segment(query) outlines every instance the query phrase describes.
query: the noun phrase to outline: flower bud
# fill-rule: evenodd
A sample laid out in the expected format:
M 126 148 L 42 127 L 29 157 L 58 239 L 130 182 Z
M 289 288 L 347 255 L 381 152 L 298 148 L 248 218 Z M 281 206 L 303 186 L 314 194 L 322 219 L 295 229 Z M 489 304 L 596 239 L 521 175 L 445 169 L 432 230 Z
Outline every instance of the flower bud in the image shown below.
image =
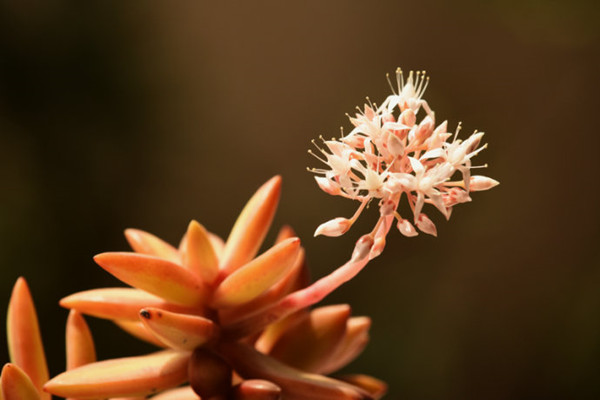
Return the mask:
M 315 179 L 319 187 L 325 192 L 331 195 L 338 195 L 340 192 L 340 188 L 339 184 L 337 184 L 330 179 L 323 177 L 315 176 Z
M 410 108 L 408 108 L 402 112 L 399 117 L 399 122 L 408 126 L 412 127 L 416 122 L 416 115 L 414 111 Z
M 425 214 L 421 213 L 418 218 L 416 224 L 419 229 L 423 232 L 431 235 L 437 237 L 437 230 L 435 225 Z
M 322 235 L 331 237 L 335 237 L 343 235 L 352 225 L 352 221 L 346 218 L 338 217 L 324 223 L 318 226 L 314 234 L 314 236 Z
M 399 157 L 403 155 L 404 155 L 405 147 L 402 141 L 393 133 L 388 136 L 387 143 L 387 147 L 391 154 L 395 157 Z
M 479 175 L 475 175 L 470 178 L 470 191 L 482 191 L 490 189 L 498 185 L 499 182 L 491 178 L 484 176 Z
M 361 261 L 368 256 L 374 243 L 373 237 L 368 234 L 362 236 L 356 243 L 351 259 L 355 262 Z
M 422 143 L 423 142 L 432 135 L 434 127 L 434 123 L 432 118 L 430 116 L 426 116 L 419 125 L 419 126 L 415 135 L 417 140 Z
M 402 234 L 407 237 L 413 237 L 418 235 L 418 233 L 414 227 L 409 221 L 405 219 L 400 219 L 397 224 L 397 227 L 401 234 Z

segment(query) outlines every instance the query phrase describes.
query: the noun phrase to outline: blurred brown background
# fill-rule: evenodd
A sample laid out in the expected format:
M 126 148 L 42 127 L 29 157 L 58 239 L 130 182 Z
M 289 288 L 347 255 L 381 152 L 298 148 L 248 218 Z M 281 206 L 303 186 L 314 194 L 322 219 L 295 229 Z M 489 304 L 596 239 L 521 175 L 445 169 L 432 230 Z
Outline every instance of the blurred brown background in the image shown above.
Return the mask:
M 284 189 L 275 224 L 291 223 L 303 239 L 314 277 L 320 277 L 347 259 L 355 240 L 371 227 L 376 217 L 373 208 L 343 239 L 312 238 L 313 229 L 324 220 L 351 213 L 357 204 L 321 193 L 304 167 L 317 165 L 306 153 L 312 137 L 337 135 L 340 124 L 349 127 L 344 115 L 367 96 L 380 102 L 389 92 L 384 75 L 398 67 L 427 70 L 433 78 L 425 96 L 440 120 L 462 121 L 466 132 L 484 130 L 490 147 L 476 158 L 491 166 L 484 172 L 502 182 L 491 192 L 474 193 L 474 202 L 456 207 L 449 223 L 432 210 L 440 236 L 407 239 L 392 231 L 386 251 L 352 282 L 327 298 L 327 303 L 349 302 L 356 313 L 373 317 L 372 340 L 363 355 L 345 370 L 375 375 L 390 383 L 389 399 L 600 399 L 600 261 L 597 251 L 600 221 L 598 207 L 598 90 L 600 18 L 595 1 L 375 1 L 136 2 L 12 1 L 0 4 L 0 310 L 5 310 L 14 279 L 24 274 L 33 290 L 53 375 L 61 371 L 64 363 L 63 327 L 67 312 L 56 305 L 60 298 L 75 291 L 118 283 L 92 262 L 91 256 L 102 251 L 127 249 L 121 231 L 129 226 L 145 229 L 176 243 L 192 217 L 225 237 L 245 201 L 260 184 L 276 173 L 284 177 Z M 101 358 L 138 354 L 148 349 L 104 321 L 91 320 Z M 7 360 L 4 330 L 0 334 L 0 362 Z

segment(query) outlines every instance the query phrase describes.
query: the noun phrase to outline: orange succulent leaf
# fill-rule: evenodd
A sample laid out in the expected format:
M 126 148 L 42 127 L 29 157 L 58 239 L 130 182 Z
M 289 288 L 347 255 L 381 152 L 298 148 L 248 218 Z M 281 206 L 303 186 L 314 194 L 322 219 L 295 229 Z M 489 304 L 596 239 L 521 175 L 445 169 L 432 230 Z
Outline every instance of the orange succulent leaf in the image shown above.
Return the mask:
M 298 255 L 300 248 L 300 240 L 297 238 L 289 238 L 274 246 L 227 277 L 219 286 L 214 293 L 212 301 L 213 308 L 227 308 L 240 305 L 249 302 L 263 293 L 284 277 L 287 272 L 293 267 Z
M 323 374 L 328 374 L 340 369 L 355 359 L 364 349 L 368 343 L 369 339 L 369 331 L 371 324 L 370 318 L 366 317 L 353 317 L 348 320 L 346 328 L 346 332 L 340 344 L 332 353 L 327 361 L 323 363 L 317 372 Z
M 152 400 L 200 400 L 199 396 L 196 394 L 190 386 L 179 387 L 181 388 L 170 389 L 165 391 L 161 393 L 150 398 Z
M 104 288 L 100 289 L 95 289 L 79 292 L 68 296 L 60 300 L 59 304 L 66 308 L 77 310 L 85 314 L 100 318 L 138 321 L 139 314 L 139 310 L 145 307 L 151 307 L 163 309 L 176 312 L 197 312 L 199 308 L 182 306 L 170 303 L 159 297 L 138 289 L 130 288 Z
M 179 253 L 175 247 L 152 234 L 139 229 L 125 229 L 125 236 L 130 245 L 135 252 L 165 259 L 178 264 L 182 261 Z
M 112 397 L 145 396 L 183 383 L 187 378 L 187 365 L 191 353 L 182 351 L 166 350 L 143 356 L 107 360 L 86 365 L 63 373 L 55 377 L 44 386 L 44 390 L 58 396 L 67 397 L 76 397 L 82 399 L 88 399 Z
M 0 382 L 0 398 L 7 400 L 40 400 L 38 389 L 34 385 L 28 375 L 20 368 L 16 364 L 6 363 L 2 370 Z
M 91 363 L 96 361 L 96 354 L 93 339 L 90 330 L 81 313 L 75 310 L 71 310 L 67 319 L 66 332 L 66 368 L 67 370 Z
M 207 294 L 207 290 L 200 278 L 181 266 L 157 257 L 127 252 L 110 252 L 100 254 L 94 257 L 97 264 L 122 281 L 132 286 L 156 295 L 170 302 L 182 305 L 195 306 L 203 303 Z
M 209 234 L 203 226 L 193 219 L 189 224 L 186 236 L 185 247 L 183 253 L 183 265 L 202 279 L 206 283 L 210 285 L 214 282 L 218 275 L 219 271 L 219 260 L 211 242 Z
M 49 375 L 35 308 L 28 286 L 24 278 L 20 277 L 15 284 L 13 289 L 8 308 L 7 319 L 7 335 L 9 352 L 12 363 L 24 371 L 38 391 L 42 400 L 50 399 L 50 396 L 41 391 L 43 384 L 49 379 Z
M 233 400 L 281 400 L 281 388 L 273 383 L 265 380 L 251 379 L 242 382 L 234 387 L 232 396 Z
M 350 315 L 350 307 L 346 304 L 321 307 L 311 311 L 306 317 L 286 330 L 272 345 L 268 354 L 273 357 L 293 367 L 309 372 L 317 373 L 342 341 L 346 331 L 347 322 Z
M 368 393 L 357 387 L 325 376 L 309 373 L 293 368 L 257 351 L 253 348 L 241 343 L 227 342 L 221 342 L 219 349 L 221 354 L 227 358 L 237 372 L 246 379 L 266 379 L 276 384 L 282 389 L 283 397 L 287 400 L 355 400 L 372 399 Z
M 258 311 L 252 314 L 231 322 L 224 327 L 224 333 L 231 338 L 239 338 L 248 336 L 261 331 L 268 325 L 293 313 L 317 303 L 344 283 L 351 279 L 362 270 L 369 260 L 367 256 L 369 251 L 359 251 L 355 250 L 355 255 L 346 263 L 328 275 L 320 279 L 307 287 L 289 294 L 277 302 Z
M 233 227 L 226 242 L 222 257 L 220 261 L 220 267 L 224 276 L 228 275 L 252 259 L 257 253 L 269 228 L 276 210 L 279 200 L 281 188 L 281 176 L 275 176 L 261 186 L 248 202 L 240 214 Z
M 186 350 L 192 350 L 214 339 L 217 335 L 218 327 L 209 319 L 193 315 L 174 313 L 153 308 L 145 308 L 140 311 L 140 319 L 144 326 L 166 345 L 172 348 Z
M 349 375 L 344 375 L 337 377 L 339 379 L 359 387 L 370 393 L 374 399 L 379 399 L 383 397 L 386 393 L 388 387 L 386 383 L 380 380 L 370 376 L 361 374 L 351 374 Z
M 146 342 L 162 348 L 167 347 L 163 341 L 162 341 L 140 321 L 118 320 L 113 320 L 114 323 L 120 328 L 129 334 L 136 338 Z

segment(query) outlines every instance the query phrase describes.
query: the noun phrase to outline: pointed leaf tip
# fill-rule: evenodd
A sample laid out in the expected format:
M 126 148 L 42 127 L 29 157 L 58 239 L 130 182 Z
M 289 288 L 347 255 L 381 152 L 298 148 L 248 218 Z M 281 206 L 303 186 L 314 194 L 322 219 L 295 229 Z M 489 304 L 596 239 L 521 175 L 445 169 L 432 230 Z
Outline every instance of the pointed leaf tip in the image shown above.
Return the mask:
M 39 392 L 25 372 L 15 364 L 7 363 L 2 369 L 0 380 L 0 397 L 2 397 L 6 400 L 40 400 Z
M 212 284 L 218 275 L 218 258 L 211 242 L 210 236 L 204 227 L 196 221 L 192 220 L 187 229 L 183 260 L 183 265 L 208 284 Z
M 259 296 L 279 281 L 294 264 L 300 250 L 300 240 L 297 238 L 289 238 L 277 244 L 227 277 L 220 285 L 215 292 L 212 301 L 213 306 L 217 308 L 226 308 L 235 306 L 246 303 Z
M 179 253 L 176 248 L 163 240 L 152 234 L 139 229 L 128 228 L 124 232 L 126 238 L 132 249 L 137 253 L 144 254 L 166 259 L 172 262 L 177 263 L 181 262 Z
M 67 370 L 73 369 L 96 361 L 96 356 L 94 342 L 89 328 L 82 314 L 75 310 L 71 310 L 67 319 L 66 334 L 66 354 Z
M 7 335 L 9 352 L 12 363 L 19 367 L 29 377 L 36 388 L 42 400 L 50 399 L 50 396 L 42 391 L 43 384 L 49 379 L 49 375 L 36 312 L 29 288 L 24 278 L 20 277 L 16 282 L 13 289 L 8 308 L 7 319 Z
M 257 253 L 272 222 L 279 200 L 281 189 L 281 178 L 278 174 L 261 186 L 250 199 L 240 214 L 233 227 L 227 240 L 220 264 L 220 268 L 226 276 L 252 259 Z
M 192 306 L 199 305 L 203 302 L 207 294 L 206 287 L 198 277 L 188 270 L 167 260 L 151 256 L 127 252 L 110 252 L 100 254 L 94 257 L 96 263 L 122 281 L 133 286 L 158 296 L 166 300 L 182 305 Z

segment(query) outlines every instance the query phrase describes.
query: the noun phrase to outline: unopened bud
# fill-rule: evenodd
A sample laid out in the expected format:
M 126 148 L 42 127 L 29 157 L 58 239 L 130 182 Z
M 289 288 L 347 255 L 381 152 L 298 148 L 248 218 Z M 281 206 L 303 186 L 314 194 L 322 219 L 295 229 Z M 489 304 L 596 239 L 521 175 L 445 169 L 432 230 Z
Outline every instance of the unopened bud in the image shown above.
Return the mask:
M 435 225 L 425 214 L 421 213 L 418 218 L 416 224 L 419 229 L 423 232 L 431 235 L 437 237 L 437 230 Z
M 244 381 L 233 388 L 233 394 L 232 396 L 233 400 L 281 400 L 281 388 L 270 381 L 255 379 Z
M 484 132 L 479 132 L 470 136 L 463 144 L 466 148 L 466 153 L 468 154 L 476 150 L 479 145 L 484 134 Z
M 369 254 L 374 243 L 373 237 L 368 234 L 362 236 L 356 243 L 351 259 L 356 262 L 365 259 Z
M 324 223 L 318 226 L 314 234 L 314 236 L 322 235 L 331 237 L 335 237 L 343 235 L 352 225 L 352 221 L 346 218 L 338 217 Z
M 426 116 L 419 125 L 418 129 L 415 136 L 421 142 L 423 142 L 432 135 L 434 127 L 434 123 L 432 118 L 430 116 Z
M 409 221 L 405 219 L 400 219 L 397 224 L 397 227 L 401 234 L 402 234 L 407 237 L 413 237 L 418 235 L 417 231 L 414 227 Z
M 485 176 L 475 175 L 470 178 L 470 191 L 481 191 L 490 189 L 498 185 L 499 182 L 491 178 Z
M 399 117 L 399 122 L 408 126 L 412 127 L 416 122 L 416 115 L 414 111 L 410 108 L 408 108 L 402 112 Z
M 388 136 L 387 145 L 388 149 L 390 152 L 394 157 L 399 157 L 403 155 L 404 155 L 405 147 L 402 141 L 393 133 Z

